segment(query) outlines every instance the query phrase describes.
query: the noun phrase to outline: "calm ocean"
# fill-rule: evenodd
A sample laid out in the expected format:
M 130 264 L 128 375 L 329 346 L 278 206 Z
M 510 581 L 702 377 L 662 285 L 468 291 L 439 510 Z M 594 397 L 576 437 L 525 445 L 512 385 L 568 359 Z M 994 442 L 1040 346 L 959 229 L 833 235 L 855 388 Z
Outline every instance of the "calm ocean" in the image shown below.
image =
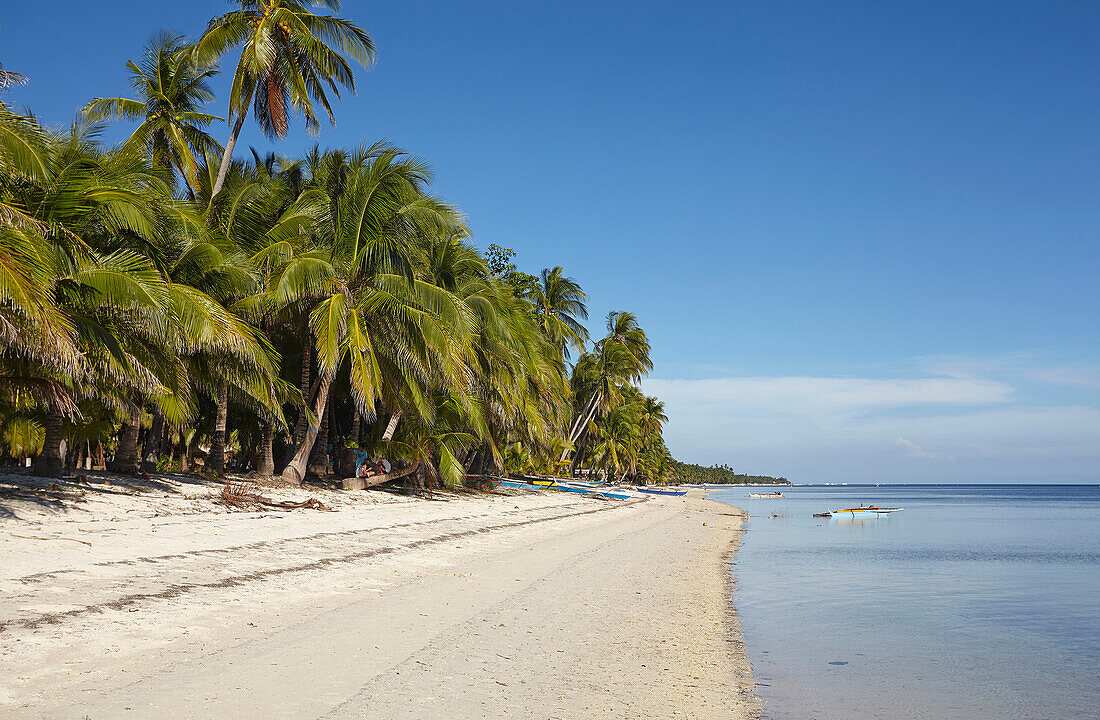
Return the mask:
M 1100 718 L 1100 486 L 924 485 L 784 487 L 788 500 L 752 500 L 744 487 L 714 492 L 710 497 L 747 510 L 751 517 L 733 568 L 737 586 L 734 597 L 767 720 L 944 718 L 974 720 Z M 894 515 L 861 521 L 812 518 L 812 513 L 863 502 L 905 508 Z

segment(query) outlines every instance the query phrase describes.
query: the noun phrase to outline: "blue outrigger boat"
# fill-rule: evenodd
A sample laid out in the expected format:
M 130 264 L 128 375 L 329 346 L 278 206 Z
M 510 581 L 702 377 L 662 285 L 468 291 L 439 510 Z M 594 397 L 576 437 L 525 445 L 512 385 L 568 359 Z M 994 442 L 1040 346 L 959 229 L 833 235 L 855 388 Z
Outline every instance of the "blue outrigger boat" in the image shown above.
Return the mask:
M 519 481 L 500 478 L 497 487 L 505 488 L 531 490 L 541 490 L 546 489 L 545 486 L 541 486 L 530 483 Z
M 632 492 L 615 488 L 593 487 L 588 487 L 566 482 L 555 481 L 536 484 L 520 480 L 500 478 L 498 487 L 506 488 L 532 490 L 542 490 L 549 489 L 593 496 L 600 496 L 615 499 L 627 499 L 633 496 Z
M 659 489 L 644 487 L 638 487 L 636 491 L 643 493 L 670 496 L 684 496 L 687 494 L 687 490 L 677 490 Z

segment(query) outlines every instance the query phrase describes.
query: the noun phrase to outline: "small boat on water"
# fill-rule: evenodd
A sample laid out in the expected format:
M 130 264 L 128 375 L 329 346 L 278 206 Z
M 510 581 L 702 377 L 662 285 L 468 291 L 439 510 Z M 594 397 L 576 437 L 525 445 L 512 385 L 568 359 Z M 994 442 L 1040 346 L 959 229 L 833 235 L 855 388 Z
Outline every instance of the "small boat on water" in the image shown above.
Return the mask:
M 753 499 L 788 499 L 779 491 L 775 491 L 771 493 L 751 493 L 746 497 Z
M 637 492 L 649 494 L 671 496 L 683 496 L 687 494 L 687 490 L 676 490 L 660 489 L 645 487 L 638 487 Z
M 847 508 L 831 511 L 830 515 L 833 517 L 873 517 L 883 515 L 903 510 L 903 508 L 882 507 L 871 505 L 866 506 L 860 505 L 859 507 Z

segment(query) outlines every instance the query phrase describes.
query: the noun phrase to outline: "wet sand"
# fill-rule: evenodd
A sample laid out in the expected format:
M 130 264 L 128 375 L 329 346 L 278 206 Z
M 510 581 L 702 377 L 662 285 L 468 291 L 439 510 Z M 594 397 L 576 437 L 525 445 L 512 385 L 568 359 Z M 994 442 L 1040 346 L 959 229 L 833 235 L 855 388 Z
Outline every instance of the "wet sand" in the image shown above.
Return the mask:
M 610 502 L 550 491 L 513 497 L 437 495 L 432 501 L 396 497 L 385 493 L 287 490 L 268 494 L 283 500 L 317 497 L 337 511 L 214 512 L 212 498 L 219 485 L 165 480 L 131 493 L 116 485 L 46 502 L 0 493 L 0 716 L 16 718 L 450 718 L 750 718 L 759 712 L 729 595 L 729 562 L 740 538 L 742 516 L 733 508 L 692 497 Z

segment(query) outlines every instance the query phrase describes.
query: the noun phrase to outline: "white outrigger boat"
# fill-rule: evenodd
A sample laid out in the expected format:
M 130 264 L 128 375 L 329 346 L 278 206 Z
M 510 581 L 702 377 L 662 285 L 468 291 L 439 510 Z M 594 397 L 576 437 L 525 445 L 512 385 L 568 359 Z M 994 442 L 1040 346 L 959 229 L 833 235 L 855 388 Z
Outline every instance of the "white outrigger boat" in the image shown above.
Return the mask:
M 903 510 L 903 508 L 886 507 L 882 507 L 871 505 L 867 506 L 861 505 L 859 507 L 847 508 L 831 511 L 828 515 L 841 518 L 848 517 L 856 518 L 865 517 L 872 517 L 884 515 Z
M 781 491 L 775 491 L 771 493 L 750 493 L 747 497 L 751 499 L 788 499 L 782 493 Z

